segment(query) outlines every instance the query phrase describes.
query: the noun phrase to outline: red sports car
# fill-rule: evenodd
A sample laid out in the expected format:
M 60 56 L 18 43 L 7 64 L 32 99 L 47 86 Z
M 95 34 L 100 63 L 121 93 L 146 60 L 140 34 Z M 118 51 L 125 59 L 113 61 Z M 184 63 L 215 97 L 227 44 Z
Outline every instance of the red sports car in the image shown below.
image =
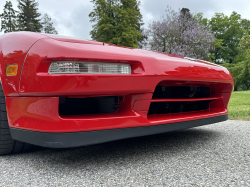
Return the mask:
M 159 52 L 117 46 L 112 44 L 30 32 L 17 32 L 1 35 L 0 40 L 0 74 L 1 78 L 0 101 L 0 154 L 16 153 L 29 148 L 30 144 L 54 148 L 68 148 L 100 143 L 121 139 L 160 133 L 204 125 L 223 121 L 228 119 L 227 105 L 233 88 L 233 79 L 229 71 L 225 68 L 209 62 L 187 58 Z

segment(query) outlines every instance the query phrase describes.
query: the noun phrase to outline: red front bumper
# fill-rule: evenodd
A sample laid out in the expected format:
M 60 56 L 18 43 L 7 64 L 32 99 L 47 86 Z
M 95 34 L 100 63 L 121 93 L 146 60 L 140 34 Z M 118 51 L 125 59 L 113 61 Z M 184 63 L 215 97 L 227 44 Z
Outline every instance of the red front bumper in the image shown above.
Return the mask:
M 48 37 L 40 40 L 33 45 L 28 53 L 20 73 L 20 80 L 15 77 L 7 77 L 5 87 L 6 103 L 9 123 L 10 127 L 28 130 L 44 132 L 76 132 L 102 130 L 146 126 L 152 126 L 162 124 L 194 120 L 223 115 L 227 114 L 227 106 L 233 86 L 233 80 L 228 70 L 213 64 L 204 62 L 194 62 L 182 58 L 160 53 L 119 47 L 98 45 L 91 45 L 58 41 Z M 172 81 L 204 83 L 209 83 L 214 91 L 212 96 L 218 98 L 211 103 L 212 107 L 208 110 L 194 112 L 173 114 L 169 115 L 148 115 L 149 106 L 152 101 L 152 95 L 157 85 L 163 81 Z M 51 63 L 57 60 L 64 61 L 73 60 L 104 62 L 125 62 L 130 64 L 132 68 L 132 75 L 52 75 L 47 72 Z M 120 103 L 119 111 L 109 114 L 83 115 L 73 116 L 59 116 L 59 97 L 67 97 L 71 96 L 78 97 L 123 96 L 123 100 Z
M 6 97 L 6 103 L 8 107 L 8 118 L 10 127 L 18 128 L 35 131 L 46 132 L 72 132 L 91 131 L 135 127 L 156 125 L 181 122 L 213 117 L 227 114 L 226 105 L 230 96 L 230 93 L 226 93 L 220 99 L 213 101 L 216 106 L 209 110 L 174 114 L 168 115 L 147 115 L 149 106 L 151 102 L 152 94 L 133 94 L 124 96 L 124 100 L 120 104 L 120 108 L 117 112 L 108 114 L 85 115 L 71 116 L 59 116 L 59 97 Z

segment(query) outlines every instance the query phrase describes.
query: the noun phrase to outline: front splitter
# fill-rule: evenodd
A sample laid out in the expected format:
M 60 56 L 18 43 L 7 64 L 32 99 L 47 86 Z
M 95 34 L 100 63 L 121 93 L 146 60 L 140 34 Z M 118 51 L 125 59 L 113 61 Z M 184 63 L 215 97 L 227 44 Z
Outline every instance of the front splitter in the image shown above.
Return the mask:
M 150 126 L 142 127 L 126 128 L 105 130 L 95 131 L 77 132 L 71 133 L 49 133 L 33 131 L 25 130 L 14 128 L 10 128 L 11 135 L 13 139 L 32 144 L 44 147 L 55 148 L 66 148 L 77 147 L 107 142 L 122 139 L 137 137 L 168 132 L 178 130 L 190 128 L 220 122 L 228 120 L 228 114 L 224 115 L 209 118 L 205 118 L 196 120 L 180 122 L 167 124 Z

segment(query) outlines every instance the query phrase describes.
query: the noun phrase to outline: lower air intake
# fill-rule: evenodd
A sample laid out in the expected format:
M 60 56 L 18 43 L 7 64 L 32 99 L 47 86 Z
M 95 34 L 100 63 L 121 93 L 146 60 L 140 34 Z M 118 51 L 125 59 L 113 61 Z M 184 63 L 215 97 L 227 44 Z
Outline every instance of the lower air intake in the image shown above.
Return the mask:
M 118 96 L 109 96 L 105 97 L 96 97 L 82 98 L 78 98 L 60 97 L 59 108 L 59 116 L 80 115 L 98 114 L 102 114 L 113 113 L 117 111 L 119 107 L 119 100 Z
M 169 114 L 174 113 L 189 112 L 193 112 L 198 111 L 205 110 L 209 109 L 209 103 L 212 101 L 196 101 L 192 102 L 186 101 L 184 102 L 157 102 L 151 103 L 148 113 L 148 115 L 157 114 Z
M 162 98 L 176 99 L 187 98 L 199 98 L 210 97 L 210 89 L 208 86 L 194 85 L 187 85 L 183 86 L 157 86 L 153 95 L 153 99 Z
M 208 82 L 201 82 L 179 81 L 161 81 L 156 87 L 152 97 L 150 106 L 148 111 L 148 115 L 167 114 L 178 114 L 182 115 L 184 113 L 190 113 L 196 112 L 207 111 L 211 109 L 211 107 L 215 108 L 215 102 L 221 99 L 220 95 L 216 94 L 218 89 L 212 89 L 216 84 Z

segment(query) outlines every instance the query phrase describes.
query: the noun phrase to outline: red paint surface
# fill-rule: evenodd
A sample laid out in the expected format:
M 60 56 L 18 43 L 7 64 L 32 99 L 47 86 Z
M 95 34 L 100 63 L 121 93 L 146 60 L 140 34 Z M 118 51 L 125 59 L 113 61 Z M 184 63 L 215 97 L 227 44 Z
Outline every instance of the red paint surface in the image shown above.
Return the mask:
M 18 96 L 19 82 L 19 80 L 23 63 L 26 56 L 29 50 L 34 43 L 40 39 L 46 37 L 44 36 L 36 33 L 28 32 L 18 32 L 16 33 L 9 33 L 5 34 L 0 37 L 0 74 L 2 82 L 2 86 L 5 94 L 5 96 Z M 7 77 L 5 74 L 5 70 L 7 65 L 9 65 L 10 64 L 17 64 L 18 66 L 18 72 L 17 76 L 11 76 Z
M 125 99 L 121 105 L 120 109 L 115 113 L 109 114 L 89 115 L 75 116 L 59 116 L 58 112 L 59 98 L 57 97 L 7 97 L 6 102 L 8 106 L 9 122 L 12 127 L 45 132 L 71 132 L 86 131 L 99 130 L 123 128 L 154 125 L 192 120 L 222 115 L 227 113 L 227 109 L 223 107 L 221 101 L 213 101 L 221 107 L 215 107 L 208 111 L 202 111 L 189 113 L 157 115 L 151 115 L 147 116 L 147 111 L 150 104 L 150 100 L 139 100 L 143 97 L 143 93 L 139 95 L 133 95 L 125 96 Z M 140 108 L 136 108 L 133 104 L 139 101 L 143 101 L 144 105 Z
M 71 132 L 131 127 L 152 125 L 197 119 L 215 116 L 222 115 L 227 113 L 227 105 L 231 94 L 233 82 L 232 77 L 227 69 L 211 63 L 202 61 L 193 61 L 187 60 L 182 57 L 156 52 L 122 47 L 96 42 L 61 37 L 53 38 L 53 36 L 26 32 L 19 32 L 17 33 L 7 34 L 0 37 L 0 50 L 1 78 L 6 100 L 9 123 L 11 127 L 47 132 Z M 208 84 L 213 91 L 211 97 L 218 98 L 210 103 L 210 111 L 165 115 L 157 115 L 147 116 L 147 112 L 151 102 L 152 94 L 157 84 L 166 86 L 192 84 L 193 82 L 196 84 Z M 62 117 L 58 115 L 59 96 L 89 97 L 90 96 L 104 96 L 106 95 L 115 95 L 124 96 L 124 100 L 120 103 L 121 108 L 114 114 Z M 130 63 L 133 71 L 131 75 L 55 75 L 48 74 L 48 69 L 51 63 L 57 60 L 71 60 Z M 10 77 L 5 77 L 5 69 L 6 65 L 15 63 L 19 65 L 18 76 Z

